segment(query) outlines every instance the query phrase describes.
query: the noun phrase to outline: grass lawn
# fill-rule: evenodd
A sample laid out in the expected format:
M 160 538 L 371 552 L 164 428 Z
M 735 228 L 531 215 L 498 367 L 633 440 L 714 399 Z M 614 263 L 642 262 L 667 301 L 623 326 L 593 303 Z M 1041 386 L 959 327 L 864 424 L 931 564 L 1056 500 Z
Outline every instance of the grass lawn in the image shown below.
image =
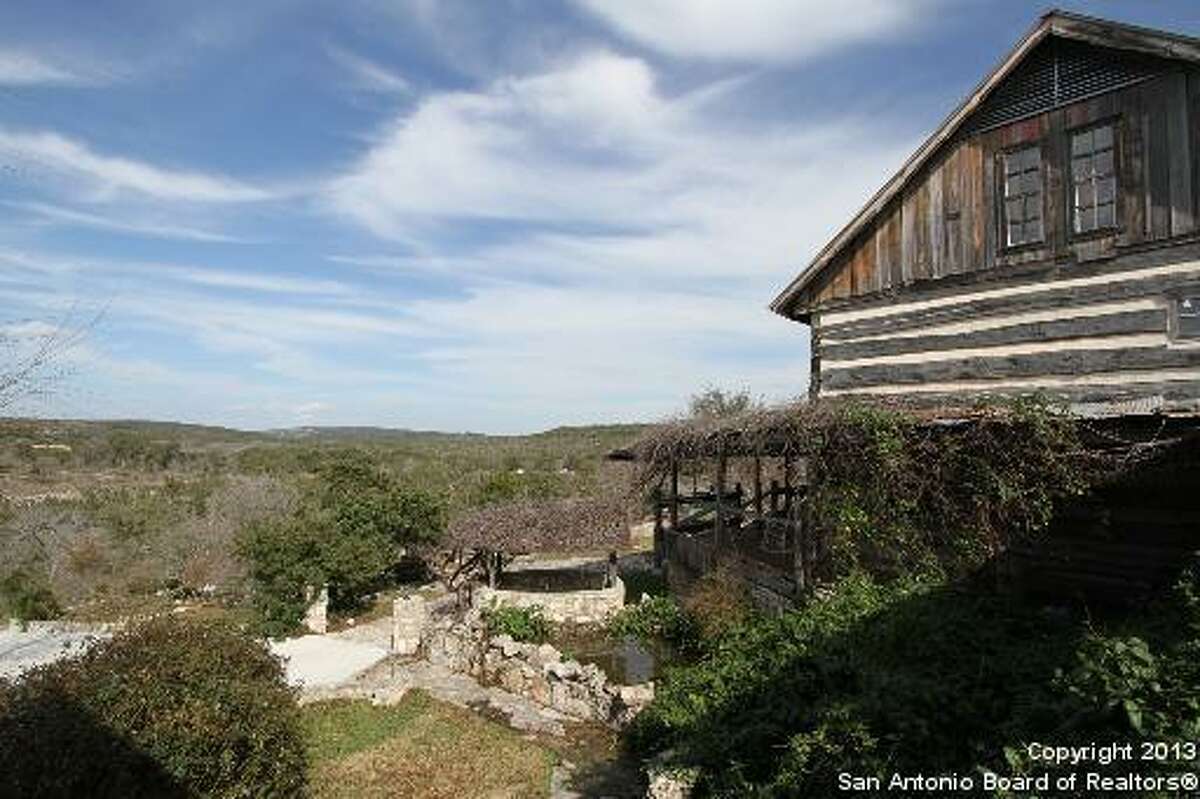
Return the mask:
M 303 710 L 310 754 L 312 795 L 320 799 L 328 797 L 411 797 L 415 799 L 456 799 L 460 797 L 548 797 L 550 775 L 555 759 L 554 753 L 513 731 L 460 708 L 434 700 L 421 691 L 411 691 L 394 707 L 376 707 L 364 701 L 339 700 L 309 704 Z

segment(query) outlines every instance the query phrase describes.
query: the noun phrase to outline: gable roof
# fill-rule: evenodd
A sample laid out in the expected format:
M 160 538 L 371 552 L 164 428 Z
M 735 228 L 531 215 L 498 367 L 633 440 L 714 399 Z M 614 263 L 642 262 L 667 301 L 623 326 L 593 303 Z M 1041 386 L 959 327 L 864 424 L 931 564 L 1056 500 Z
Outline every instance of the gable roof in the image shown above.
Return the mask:
M 968 126 L 976 113 L 1009 76 L 1024 65 L 1036 48 L 1051 37 L 1156 57 L 1200 63 L 1200 38 L 1161 31 L 1055 10 L 1046 13 L 905 163 L 832 240 L 823 247 L 809 264 L 770 304 L 769 309 L 788 318 L 801 318 L 793 313 L 795 303 L 804 289 L 854 241 L 945 145 Z

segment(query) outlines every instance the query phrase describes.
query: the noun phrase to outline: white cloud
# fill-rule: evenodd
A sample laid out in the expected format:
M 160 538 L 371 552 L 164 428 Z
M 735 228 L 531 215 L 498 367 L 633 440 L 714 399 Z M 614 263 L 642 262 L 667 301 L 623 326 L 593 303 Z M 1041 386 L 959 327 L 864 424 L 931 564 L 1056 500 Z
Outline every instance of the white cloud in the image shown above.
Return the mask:
M 765 305 L 902 160 L 915 142 L 877 135 L 879 120 L 841 120 L 747 125 L 729 117 L 722 104 L 737 81 L 712 84 L 675 96 L 664 94 L 650 65 L 639 59 L 594 50 L 539 74 L 498 80 L 478 91 L 431 95 L 389 124 L 348 172 L 330 184 L 329 204 L 337 213 L 400 245 L 396 254 L 378 250 L 329 256 L 333 261 L 382 273 L 421 273 L 461 282 L 466 293 L 402 304 L 404 319 L 439 332 L 440 340 L 413 343 L 447 398 L 440 410 L 478 408 L 499 420 L 536 412 L 560 421 L 667 413 L 702 384 L 745 385 L 775 398 L 798 394 L 806 388 L 806 329 L 769 314 Z M 524 232 L 489 244 L 462 247 L 455 233 L 478 217 L 512 221 Z
M 347 72 L 353 80 L 353 86 L 359 90 L 391 94 L 409 94 L 412 88 L 408 80 L 394 71 L 370 59 L 336 46 L 330 45 L 325 49 L 332 60 Z
M 706 384 L 753 386 L 755 391 L 777 399 L 798 395 L 805 387 L 807 355 L 803 330 L 765 312 L 754 302 L 720 296 L 701 297 L 682 291 L 641 292 L 618 289 L 581 291 L 500 285 L 478 289 L 467 302 L 425 301 L 410 309 L 414 317 L 457 334 L 460 344 L 428 346 L 423 352 L 438 385 L 447 387 L 444 403 L 469 418 L 467 407 L 490 415 L 495 425 L 530 428 L 571 421 L 655 418 L 677 409 L 690 392 Z M 532 425 L 526 416 L 532 408 L 539 414 Z
M 654 49 L 674 56 L 743 61 L 792 62 L 808 59 L 845 46 L 896 35 L 915 24 L 932 4 L 931 0 L 843 0 L 833 4 L 824 0 L 677 0 L 575 0 L 620 33 Z
M 308 401 L 295 405 L 291 410 L 298 424 L 310 424 L 315 421 L 318 417 L 326 415 L 333 410 L 334 406 L 329 403 L 321 401 Z
M 652 69 L 640 60 L 595 51 L 543 74 L 497 81 L 482 92 L 435 94 L 392 122 L 353 168 L 330 184 L 328 200 L 334 210 L 383 237 L 396 239 L 417 255 L 341 255 L 334 258 L 367 266 L 516 275 L 529 270 L 565 277 L 611 280 L 626 276 L 722 275 L 732 277 L 773 272 L 781 283 L 863 201 L 906 152 L 910 143 L 872 136 L 875 123 L 840 122 L 755 128 L 730 126 L 719 106 L 722 95 L 708 87 L 681 96 L 666 97 L 658 90 Z M 512 220 L 534 225 L 534 230 L 511 243 L 453 257 L 440 251 L 437 243 L 455 220 L 476 217 Z M 563 233 L 563 226 L 587 231 Z
M 0 164 L 8 160 L 20 169 L 41 170 L 82 181 L 100 197 L 126 192 L 162 200 L 220 203 L 254 201 L 268 199 L 271 193 L 227 177 L 188 171 L 167 169 L 138 161 L 96 153 L 85 144 L 52 132 L 27 133 L 14 131 L 0 127 Z
M 557 148 L 579 148 L 612 152 L 618 145 L 631 156 L 656 133 L 650 116 L 670 109 L 652 94 L 650 71 L 642 62 L 606 53 L 592 53 L 560 70 L 530 77 L 498 81 L 487 92 L 438 94 L 422 102 L 415 111 L 396 120 L 353 170 L 330 185 L 332 206 L 383 235 L 401 236 L 415 217 L 476 216 L 515 219 L 593 219 L 598 213 L 610 217 L 628 193 L 630 174 L 588 165 Z M 590 192 L 573 193 L 566 187 L 588 185 Z
M 474 91 L 434 93 L 419 99 L 378 131 L 357 161 L 326 184 L 321 207 L 377 235 L 378 241 L 336 237 L 337 280 L 264 268 L 252 272 L 175 264 L 90 262 L 73 266 L 29 252 L 0 252 L 12 264 L 48 283 L 102 282 L 113 295 L 111 314 L 136 336 L 157 337 L 195 362 L 223 364 L 247 389 L 259 423 L 287 424 L 302 405 L 335 395 L 339 419 L 371 419 L 411 426 L 527 430 L 564 422 L 659 416 L 677 408 L 691 391 L 705 384 L 742 385 L 777 399 L 803 391 L 807 366 L 806 329 L 770 315 L 764 305 L 903 158 L 912 143 L 878 135 L 879 121 L 846 120 L 761 124 L 729 114 L 724 104 L 737 83 L 729 78 L 680 93 L 666 90 L 648 61 L 592 49 L 532 74 L 500 78 Z M 177 172 L 103 156 L 54 134 L 7 134 L 0 128 L 0 152 L 16 143 L 98 190 L 138 194 L 139 202 L 204 198 L 215 203 L 246 199 L 258 189 L 218 176 Z M 415 299 L 406 283 L 379 278 L 403 269 L 453 289 Z M 181 194 L 164 194 L 178 175 L 200 179 Z M 487 227 L 474 239 L 480 217 L 512 223 Z M 176 392 L 210 401 L 217 391 Z M 238 291 L 271 292 L 267 302 Z M 222 413 L 229 397 L 205 412 Z

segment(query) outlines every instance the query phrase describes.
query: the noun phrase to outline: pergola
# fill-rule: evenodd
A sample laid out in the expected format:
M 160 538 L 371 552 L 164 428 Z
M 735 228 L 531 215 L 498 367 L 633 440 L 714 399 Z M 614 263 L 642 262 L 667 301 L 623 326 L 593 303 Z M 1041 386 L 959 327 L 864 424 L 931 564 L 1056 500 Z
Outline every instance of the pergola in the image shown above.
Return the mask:
M 656 557 L 680 561 L 699 572 L 707 571 L 716 560 L 733 555 L 771 569 L 790 584 L 790 591 L 797 597 L 810 590 L 828 554 L 827 542 L 812 522 L 807 495 L 819 479 L 816 455 L 827 446 L 830 427 L 847 407 L 862 404 L 835 400 L 799 401 L 777 406 L 758 408 L 731 416 L 683 419 L 665 422 L 631 446 L 609 453 L 608 459 L 636 464 L 636 484 L 656 496 Z M 951 407 L 915 409 L 901 399 L 871 404 L 904 411 L 924 422 L 938 427 L 959 425 L 980 412 L 975 408 Z M 713 481 L 710 489 L 681 492 L 680 470 L 705 465 Z M 750 491 L 748 497 L 739 481 L 731 490 L 729 473 L 732 467 L 749 474 Z M 769 466 L 777 477 L 764 481 L 764 469 Z M 699 505 L 702 512 L 685 515 L 687 509 Z
M 501 572 L 514 555 L 535 552 L 574 553 L 591 553 L 615 550 L 627 542 L 629 537 L 628 501 L 623 497 L 603 495 L 598 497 L 581 497 L 547 500 L 525 500 L 491 505 L 466 513 L 451 521 L 446 538 L 454 566 L 449 581 L 451 588 L 460 577 L 467 578 L 477 569 L 484 570 L 490 587 L 495 587 Z
M 715 560 L 731 555 L 745 556 L 780 573 L 793 583 L 793 592 L 804 592 L 811 583 L 814 562 L 820 554 L 815 540 L 805 536 L 804 499 L 807 476 L 805 437 L 796 411 L 802 404 L 755 410 L 730 417 L 682 420 L 666 423 L 630 447 L 609 453 L 609 460 L 632 462 L 638 467 L 636 481 L 655 495 L 655 557 L 681 560 L 698 572 L 706 571 Z M 711 488 L 681 492 L 681 470 L 701 464 L 710 466 Z M 749 469 L 750 492 L 748 497 L 740 481 L 730 488 L 730 468 Z M 775 473 L 768 483 L 764 478 L 765 466 Z

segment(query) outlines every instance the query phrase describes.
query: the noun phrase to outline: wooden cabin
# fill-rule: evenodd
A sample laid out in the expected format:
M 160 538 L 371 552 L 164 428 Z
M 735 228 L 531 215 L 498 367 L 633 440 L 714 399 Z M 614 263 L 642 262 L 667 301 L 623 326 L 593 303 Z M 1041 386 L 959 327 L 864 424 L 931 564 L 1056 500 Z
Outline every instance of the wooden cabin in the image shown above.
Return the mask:
M 1046 14 L 905 164 L 770 305 L 774 312 L 812 327 L 811 396 L 901 397 L 918 404 L 951 405 L 968 397 L 1046 392 L 1063 397 L 1080 413 L 1101 417 L 1160 412 L 1196 415 L 1200 408 L 1200 39 L 1054 11 Z

